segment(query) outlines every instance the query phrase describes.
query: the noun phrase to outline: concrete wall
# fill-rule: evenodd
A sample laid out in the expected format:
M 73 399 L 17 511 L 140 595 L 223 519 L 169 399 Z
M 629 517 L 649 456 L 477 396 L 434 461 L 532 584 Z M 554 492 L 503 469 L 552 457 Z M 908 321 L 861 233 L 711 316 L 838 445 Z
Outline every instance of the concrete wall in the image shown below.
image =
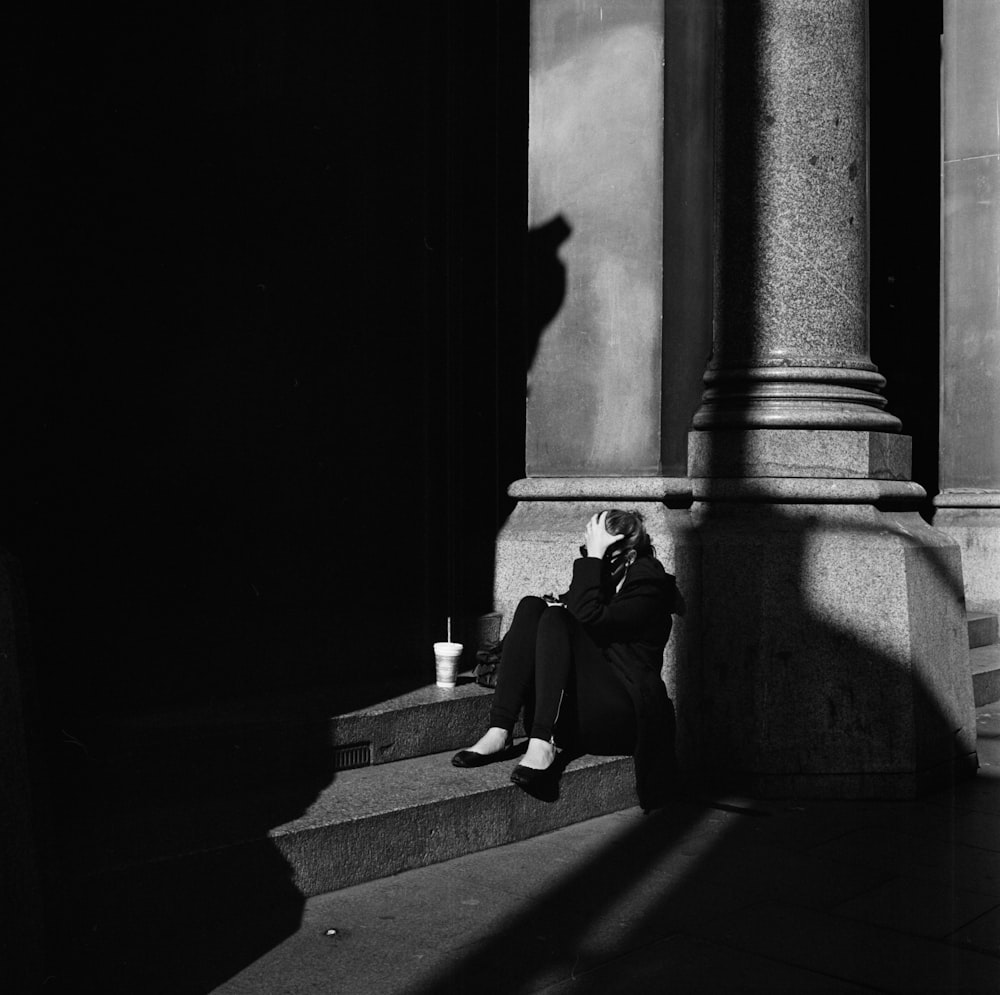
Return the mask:
M 564 306 L 543 334 L 528 378 L 527 467 L 528 475 L 655 474 L 659 464 L 659 388 L 662 255 L 662 7 L 659 0 L 632 0 L 610 4 L 560 0 L 532 6 L 529 124 L 529 223 L 536 226 L 561 213 L 573 230 L 561 253 L 568 274 Z
M 572 230 L 560 254 L 566 273 L 563 306 L 541 335 L 528 378 L 527 469 L 528 476 L 684 475 L 685 434 L 699 396 L 701 374 L 711 341 L 711 114 L 713 5 L 685 0 L 618 0 L 611 2 L 555 0 L 532 7 L 529 130 L 529 223 L 535 228 L 561 216 Z
M 945 117 L 944 211 L 945 251 L 941 434 L 941 487 L 1000 489 L 1000 192 L 1000 2 L 946 2 L 945 61 L 946 112 Z

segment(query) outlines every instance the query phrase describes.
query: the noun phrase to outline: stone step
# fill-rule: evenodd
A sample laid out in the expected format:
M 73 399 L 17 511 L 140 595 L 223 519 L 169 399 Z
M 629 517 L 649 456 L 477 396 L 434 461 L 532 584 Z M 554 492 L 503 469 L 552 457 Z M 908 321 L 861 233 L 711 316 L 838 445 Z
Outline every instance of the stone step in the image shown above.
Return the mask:
M 966 615 L 968 628 L 970 649 L 986 646 L 1000 641 L 1000 628 L 997 614 L 989 612 L 967 611 Z
M 979 707 L 1000 700 L 1000 642 L 990 645 L 978 647 L 970 650 L 970 665 L 972 673 L 975 706 Z
M 487 729 L 492 691 L 479 686 L 466 674 L 453 690 L 426 685 L 386 695 L 385 688 L 369 692 L 370 703 L 331 715 L 321 697 L 309 703 L 290 697 L 277 701 L 236 702 L 223 709 L 196 709 L 96 723 L 79 734 L 90 758 L 82 775 L 109 808 L 134 807 L 146 784 L 161 798 L 189 798 L 201 794 L 234 793 L 261 783 L 272 783 L 297 777 L 322 779 L 353 768 L 379 765 L 468 746 Z
M 472 770 L 454 768 L 449 751 L 337 773 L 326 786 L 299 784 L 217 798 L 206 798 L 186 808 L 169 804 L 121 813 L 97 830 L 102 849 L 86 871 L 86 886 L 98 892 L 130 887 L 154 874 L 180 880 L 211 864 L 213 875 L 224 877 L 230 860 L 232 874 L 245 875 L 279 867 L 306 897 L 519 840 L 635 804 L 633 760 L 627 757 L 580 757 L 571 762 L 562 776 L 558 800 L 549 803 L 532 797 L 508 781 L 515 759 Z

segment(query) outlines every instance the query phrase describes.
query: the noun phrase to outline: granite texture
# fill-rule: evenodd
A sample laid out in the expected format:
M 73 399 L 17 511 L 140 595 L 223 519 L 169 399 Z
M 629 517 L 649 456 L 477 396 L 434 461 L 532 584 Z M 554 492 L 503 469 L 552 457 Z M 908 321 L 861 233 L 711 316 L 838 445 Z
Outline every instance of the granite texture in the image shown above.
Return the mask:
M 720 4 L 720 45 L 717 132 L 722 164 L 719 171 L 720 259 L 715 367 L 769 360 L 779 365 L 795 366 L 794 356 L 806 355 L 813 363 L 830 356 L 835 367 L 853 360 L 862 368 L 868 366 L 865 302 L 867 293 L 866 46 L 866 6 L 863 0 L 724 0 Z
M 716 141 L 716 251 L 715 334 L 705 393 L 695 428 L 749 426 L 828 427 L 899 431 L 899 421 L 882 410 L 881 383 L 868 352 L 867 305 L 867 100 L 866 5 L 863 0 L 721 0 L 718 6 Z
M 980 510 L 994 509 L 1000 512 L 1000 489 L 974 488 L 947 488 L 934 497 L 933 504 L 937 508 Z
M 912 482 L 870 479 L 774 477 L 758 477 L 738 479 L 716 478 L 692 478 L 692 491 L 695 502 L 735 503 L 816 504 L 873 504 L 914 505 L 927 496 L 921 485 Z
M 379 705 L 331 719 L 329 733 L 334 746 L 370 742 L 372 764 L 382 764 L 448 749 L 462 748 L 475 742 L 487 728 L 492 691 L 482 688 L 466 675 L 455 688 L 442 688 L 432 685 Z
M 620 476 L 616 477 L 536 477 L 517 480 L 508 489 L 508 495 L 522 500 L 617 501 L 626 502 L 645 501 L 662 501 L 671 505 L 685 506 L 690 504 L 691 492 L 690 481 L 685 477 L 642 477 Z
M 631 758 L 585 757 L 572 761 L 561 780 L 559 801 L 550 804 L 536 800 L 509 782 L 510 763 L 469 770 L 452 768 L 449 755 L 440 754 L 379 768 L 348 772 L 323 793 L 301 818 L 270 831 L 270 841 L 290 866 L 295 886 L 306 897 L 523 839 L 634 804 L 634 772 Z
M 742 779 L 760 791 L 794 791 L 803 795 L 893 797 L 916 793 L 931 780 L 974 767 L 975 730 L 959 548 L 915 513 L 883 512 L 866 505 L 695 504 L 691 513 L 701 552 L 701 669 L 680 675 L 680 695 L 689 710 L 698 701 L 696 727 L 703 737 L 698 752 L 705 775 Z
M 854 431 L 783 429 L 724 432 L 690 432 L 688 473 L 692 478 L 777 477 L 855 478 L 909 481 L 911 472 L 911 439 L 899 434 Z
M 989 504 L 985 504 L 986 499 L 980 498 L 985 506 L 936 507 L 933 521 L 934 526 L 952 538 L 961 548 L 967 602 L 970 609 L 1000 613 L 1000 508 L 995 501 L 1000 495 L 998 491 L 988 496 Z M 946 501 L 958 498 L 941 495 Z

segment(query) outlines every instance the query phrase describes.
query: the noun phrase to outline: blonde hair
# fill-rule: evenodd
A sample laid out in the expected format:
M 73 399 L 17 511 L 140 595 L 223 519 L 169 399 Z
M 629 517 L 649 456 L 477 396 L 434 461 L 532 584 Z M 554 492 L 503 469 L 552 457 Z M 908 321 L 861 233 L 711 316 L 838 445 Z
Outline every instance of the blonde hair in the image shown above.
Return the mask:
M 646 530 L 643 515 L 636 510 L 607 509 L 604 524 L 606 531 L 611 534 L 621 536 L 624 541 L 620 548 L 624 551 L 635 550 L 637 557 L 655 556 L 655 549 Z

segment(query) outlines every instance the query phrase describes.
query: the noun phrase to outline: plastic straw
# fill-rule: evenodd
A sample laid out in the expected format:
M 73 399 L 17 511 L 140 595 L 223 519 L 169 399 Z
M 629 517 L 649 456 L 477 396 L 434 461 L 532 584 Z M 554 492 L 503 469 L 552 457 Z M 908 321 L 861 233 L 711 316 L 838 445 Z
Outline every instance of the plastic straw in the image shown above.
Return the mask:
M 448 615 L 447 622 L 447 640 L 450 644 L 451 640 L 451 619 Z

